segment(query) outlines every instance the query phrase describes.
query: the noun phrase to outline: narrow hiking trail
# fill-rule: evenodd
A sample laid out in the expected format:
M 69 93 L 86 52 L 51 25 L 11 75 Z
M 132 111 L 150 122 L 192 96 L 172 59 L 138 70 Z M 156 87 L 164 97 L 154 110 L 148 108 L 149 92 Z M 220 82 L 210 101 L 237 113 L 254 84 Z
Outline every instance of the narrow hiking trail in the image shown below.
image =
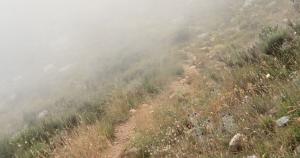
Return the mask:
M 190 53 L 187 53 L 188 58 L 183 66 L 184 72 L 183 77 L 179 78 L 171 83 L 167 89 L 160 95 L 153 99 L 150 104 L 144 104 L 140 105 L 137 109 L 132 109 L 130 118 L 125 122 L 120 124 L 115 127 L 115 137 L 114 141 L 110 143 L 107 149 L 102 152 L 101 157 L 104 158 L 118 158 L 127 157 L 124 154 L 132 139 L 134 139 L 136 127 L 145 125 L 147 127 L 138 127 L 141 128 L 151 128 L 151 123 L 153 118 L 152 113 L 153 115 L 154 109 L 160 105 L 155 103 L 160 101 L 159 100 L 163 97 L 169 96 L 169 100 L 180 90 L 188 90 L 189 86 L 188 82 L 191 77 L 199 75 L 196 66 L 193 64 L 196 60 L 196 56 Z
M 144 105 L 139 106 L 137 110 L 132 109 L 130 118 L 125 122 L 115 127 L 115 137 L 114 141 L 110 143 L 108 148 L 103 152 L 102 157 L 105 158 L 117 158 L 122 157 L 122 155 L 126 149 L 126 148 L 130 143 L 130 142 L 134 137 L 136 127 L 138 119 L 141 117 L 145 117 L 149 116 L 149 113 L 151 113 L 152 106 L 151 106 L 147 104 L 142 104 Z
M 172 100 L 177 98 L 181 94 L 188 94 L 193 93 L 191 89 L 194 89 L 190 83 L 199 73 L 195 63 L 198 58 L 187 50 L 183 50 L 179 52 L 187 56 L 187 57 L 182 64 L 183 72 L 182 76 L 170 82 L 166 88 L 158 95 L 148 100 L 143 104 L 137 106 L 137 109 L 131 109 L 129 119 L 124 122 L 119 124 L 114 127 L 114 139 L 110 141 L 103 135 L 101 126 L 97 125 L 83 126 L 69 133 L 64 134 L 57 142 L 62 142 L 55 146 L 59 146 L 52 152 L 51 157 L 58 158 L 76 157 L 107 158 L 113 158 L 128 157 L 126 155 L 132 148 L 131 144 L 135 138 L 136 134 L 141 130 L 151 131 L 152 130 L 156 130 L 155 119 L 155 113 L 164 105 L 160 104 L 165 100 Z

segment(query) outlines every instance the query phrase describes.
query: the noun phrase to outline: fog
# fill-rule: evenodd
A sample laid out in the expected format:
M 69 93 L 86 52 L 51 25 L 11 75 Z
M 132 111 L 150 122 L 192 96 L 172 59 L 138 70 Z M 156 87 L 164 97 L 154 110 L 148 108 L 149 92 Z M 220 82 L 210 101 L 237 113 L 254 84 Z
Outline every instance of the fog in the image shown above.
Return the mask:
M 172 34 L 184 28 L 187 28 L 195 16 L 195 12 L 202 12 L 204 18 L 206 13 L 218 13 L 216 2 L 221 6 L 226 1 L 218 0 L 214 1 L 202 0 L 91 0 L 87 1 L 79 0 L 10 0 L 0 2 L 0 72 L 1 76 L 0 81 L 0 111 L 1 125 L 6 124 L 8 129 L 16 124 L 9 124 L 10 119 L 6 116 L 20 115 L 26 111 L 24 107 L 28 106 L 37 107 L 31 105 L 46 101 L 46 100 L 54 95 L 59 96 L 57 89 L 63 90 L 65 84 L 68 85 L 75 80 L 85 82 L 96 72 L 105 72 L 106 64 L 114 65 L 110 61 L 118 60 L 119 56 L 130 55 L 135 56 L 140 52 L 146 53 L 159 52 L 163 52 L 165 46 L 172 42 Z M 11 120 L 18 120 L 24 118 L 20 116 L 20 118 Z

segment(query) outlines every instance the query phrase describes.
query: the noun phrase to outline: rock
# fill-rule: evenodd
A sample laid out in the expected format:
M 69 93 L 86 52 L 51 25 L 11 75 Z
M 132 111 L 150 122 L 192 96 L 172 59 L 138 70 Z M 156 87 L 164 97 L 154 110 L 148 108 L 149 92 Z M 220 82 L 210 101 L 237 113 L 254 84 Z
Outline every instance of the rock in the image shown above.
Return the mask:
M 276 125 L 279 127 L 282 127 L 287 125 L 290 120 L 290 117 L 288 116 L 284 116 L 282 117 L 276 121 Z
M 247 158 L 259 158 L 255 155 L 251 155 L 253 156 L 247 156 Z
M 176 93 L 174 93 L 170 95 L 169 98 L 169 99 L 173 99 L 176 95 Z
M 131 109 L 130 112 L 130 113 L 134 113 L 132 114 L 136 113 L 136 110 L 135 109 Z
M 136 148 L 134 147 L 124 152 L 121 156 L 121 158 L 136 158 L 140 156 L 139 154 L 139 150 Z
M 300 154 L 300 145 L 298 146 L 297 146 L 294 152 L 297 154 Z
M 228 115 L 226 115 L 222 117 L 222 119 L 223 127 L 226 132 L 233 133 L 237 130 L 237 126 L 233 117 L 234 116 Z
M 38 119 L 42 119 L 46 117 L 49 113 L 47 110 L 43 110 L 45 111 L 40 112 L 37 116 Z
M 244 135 L 239 133 L 237 133 L 231 140 L 229 144 L 229 151 L 232 152 L 238 152 L 242 150 L 243 148 L 243 144 L 245 143 L 245 139 L 246 140 Z

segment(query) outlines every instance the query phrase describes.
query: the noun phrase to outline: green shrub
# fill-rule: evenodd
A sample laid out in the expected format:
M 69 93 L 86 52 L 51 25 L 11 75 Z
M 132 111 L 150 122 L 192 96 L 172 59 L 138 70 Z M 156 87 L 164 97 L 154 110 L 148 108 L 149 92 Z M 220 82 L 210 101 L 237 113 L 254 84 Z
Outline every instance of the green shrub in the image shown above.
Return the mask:
M 296 50 L 298 46 L 298 42 L 296 41 L 294 36 L 287 30 L 280 29 L 277 25 L 277 27 L 268 27 L 264 28 L 259 37 L 260 37 L 260 46 L 262 50 L 262 52 L 268 55 L 270 55 L 274 57 L 279 61 L 280 61 L 283 66 L 290 70 L 297 63 L 295 63 L 297 59 L 297 52 Z
M 227 64 L 230 67 L 242 67 L 246 65 L 259 63 L 261 59 L 261 55 L 258 52 L 256 47 L 249 48 L 249 49 L 245 51 L 246 50 L 238 50 L 235 46 L 231 46 L 229 49 L 229 55 L 226 55 L 222 57 L 220 57 L 220 60 Z

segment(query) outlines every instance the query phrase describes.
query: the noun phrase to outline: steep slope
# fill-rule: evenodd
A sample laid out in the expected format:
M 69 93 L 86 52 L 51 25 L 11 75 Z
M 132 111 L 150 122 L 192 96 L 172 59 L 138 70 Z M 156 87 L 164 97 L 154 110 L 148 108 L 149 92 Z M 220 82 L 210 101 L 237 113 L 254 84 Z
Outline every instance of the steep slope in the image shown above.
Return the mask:
M 189 81 L 183 80 L 184 84 L 188 86 L 188 91 L 183 87 L 174 95 L 160 99 L 160 107 L 154 110 L 154 130 L 137 130 L 138 132 L 132 146 L 139 150 L 139 157 L 256 157 L 295 157 L 299 156 L 299 68 L 299 41 L 297 20 L 299 15 L 293 7 L 292 3 L 285 1 L 278 1 L 274 0 L 262 1 L 245 1 L 236 8 L 234 16 L 216 28 L 203 33 L 195 31 L 194 34 L 200 34 L 197 38 L 190 42 L 182 48 L 183 52 L 194 54 L 195 59 L 193 67 L 200 74 L 189 76 Z
M 299 95 L 299 54 L 300 50 L 299 27 L 296 23 L 299 15 L 294 9 L 290 2 L 279 0 L 238 0 L 230 2 L 224 10 L 220 10 L 220 14 L 227 13 L 226 15 L 217 15 L 208 20 L 198 19 L 198 16 L 191 16 L 186 30 L 179 33 L 175 39 L 175 45 L 161 62 L 163 69 L 159 66 L 146 78 L 141 87 L 138 86 L 130 90 L 120 90 L 112 94 L 101 110 L 101 118 L 92 124 L 82 124 L 55 137 L 47 151 L 42 150 L 36 155 L 50 157 L 101 157 L 105 158 L 130 157 L 245 157 L 249 156 L 258 157 L 299 157 L 300 140 L 299 127 Z M 175 60 L 166 65 L 162 64 L 170 58 L 175 58 Z M 140 71 L 133 71 L 135 75 Z

